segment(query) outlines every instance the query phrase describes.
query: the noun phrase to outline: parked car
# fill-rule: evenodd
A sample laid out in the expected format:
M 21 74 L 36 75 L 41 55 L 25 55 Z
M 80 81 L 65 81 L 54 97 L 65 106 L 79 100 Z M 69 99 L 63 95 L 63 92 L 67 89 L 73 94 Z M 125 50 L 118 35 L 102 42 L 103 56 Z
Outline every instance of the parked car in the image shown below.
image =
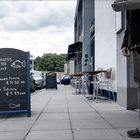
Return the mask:
M 61 82 L 59 78 L 57 78 L 57 84 L 60 84 Z
M 61 79 L 61 84 L 68 85 L 70 84 L 71 76 L 69 75 L 63 75 Z
M 45 80 L 43 73 L 40 71 L 32 71 L 30 72 L 35 80 L 35 87 L 36 89 L 40 89 L 44 88 L 44 84 Z
M 33 76 L 32 75 L 31 73 L 30 75 L 30 90 L 31 92 L 35 92 L 35 80 Z

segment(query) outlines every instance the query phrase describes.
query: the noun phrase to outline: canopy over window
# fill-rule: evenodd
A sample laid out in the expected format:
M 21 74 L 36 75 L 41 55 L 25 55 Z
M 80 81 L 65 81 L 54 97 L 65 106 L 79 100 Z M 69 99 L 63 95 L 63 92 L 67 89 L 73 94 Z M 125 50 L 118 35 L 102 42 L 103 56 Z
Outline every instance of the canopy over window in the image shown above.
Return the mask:
M 78 42 L 74 43 L 68 46 L 68 51 L 66 59 L 68 60 L 74 57 L 78 51 L 82 48 L 82 42 Z
M 140 0 L 123 0 L 125 1 L 118 2 L 114 2 L 112 5 L 113 10 L 117 12 L 129 10 L 133 10 L 140 9 Z

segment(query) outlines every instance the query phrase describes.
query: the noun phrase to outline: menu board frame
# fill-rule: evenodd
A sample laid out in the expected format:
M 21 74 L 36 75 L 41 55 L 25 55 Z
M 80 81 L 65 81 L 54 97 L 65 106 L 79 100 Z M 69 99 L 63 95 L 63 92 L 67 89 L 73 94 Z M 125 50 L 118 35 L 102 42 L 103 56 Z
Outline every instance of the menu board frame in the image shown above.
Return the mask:
M 12 48 L 1 48 L 0 51 L 0 84 L 1 82 L 0 91 L 0 115 L 7 115 L 14 114 L 27 113 L 28 117 L 32 116 L 31 115 L 31 104 L 30 85 L 30 53 L 28 52 L 24 52 L 24 51 Z

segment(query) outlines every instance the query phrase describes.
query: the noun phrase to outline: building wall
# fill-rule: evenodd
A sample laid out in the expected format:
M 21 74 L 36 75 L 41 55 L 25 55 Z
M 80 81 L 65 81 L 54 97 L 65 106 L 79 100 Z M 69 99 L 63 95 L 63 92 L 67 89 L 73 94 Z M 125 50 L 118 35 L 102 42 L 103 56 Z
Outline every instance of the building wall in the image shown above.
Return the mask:
M 68 64 L 66 62 L 64 65 L 64 74 L 67 74 L 69 71 Z
M 109 0 L 99 1 L 100 0 L 95 0 L 95 69 L 100 68 L 106 69 L 112 67 L 113 69 L 113 78 L 112 76 L 113 87 L 114 91 L 117 91 L 117 87 L 116 83 L 117 79 L 117 74 L 116 69 L 117 65 L 116 63 L 117 61 L 116 56 L 117 58 L 116 46 L 116 42 L 115 25 L 115 13 L 112 9 L 111 5 L 113 1 Z
M 90 49 L 91 51 L 90 46 L 90 37 L 91 33 L 90 32 L 91 24 L 94 18 L 94 0 L 78 0 L 77 3 L 77 5 L 75 15 L 75 24 L 74 22 L 75 29 L 74 27 L 75 31 L 75 37 L 74 37 L 76 42 L 80 41 L 81 43 L 82 41 L 82 55 L 81 57 L 82 69 L 79 70 L 85 71 L 90 70 L 90 66 L 91 54 Z M 89 60 L 85 62 L 85 59 Z M 86 55 L 87 57 L 84 56 Z
M 95 0 L 95 69 L 100 68 L 107 68 L 112 67 L 113 69 L 113 82 L 112 80 L 114 91 L 118 92 L 117 93 L 117 103 L 126 108 L 127 109 L 133 109 L 137 108 L 137 102 L 138 104 L 137 95 L 137 86 L 135 82 L 134 83 L 133 72 L 133 60 L 132 56 L 128 58 L 127 58 L 122 55 L 121 48 L 122 40 L 123 42 L 124 33 L 126 26 L 125 13 L 124 11 L 124 15 L 122 18 L 122 22 L 124 22 L 124 27 L 120 32 L 116 33 L 116 28 L 119 23 L 120 23 L 121 19 L 121 17 L 119 17 L 120 22 L 119 20 L 118 22 L 118 14 L 121 14 L 119 13 L 115 13 L 112 8 L 111 5 L 113 2 L 113 0 L 105 0 L 103 1 Z
M 127 24 L 125 19 L 126 12 L 125 12 L 123 17 L 123 21 L 124 25 L 123 29 L 120 33 L 116 34 L 117 40 L 116 38 L 117 44 L 117 76 L 117 103 L 126 108 L 127 109 L 134 109 L 138 107 L 138 102 L 137 89 L 137 85 L 134 81 L 134 76 L 133 63 L 133 58 L 131 54 L 131 56 L 127 58 L 123 56 L 120 48 L 123 40 L 124 32 Z
M 74 74 L 74 60 L 69 60 L 69 74 Z
M 129 58 L 122 57 L 121 46 L 124 34 L 126 22 L 125 19 L 125 15 L 123 18 L 124 24 L 124 28 L 120 31 L 116 33 L 116 30 L 120 21 L 117 20 L 122 18 L 118 18 L 118 14 L 114 12 L 111 6 L 111 5 L 114 1 L 115 0 L 78 0 L 78 3 L 82 1 L 82 14 L 79 19 L 82 19 L 82 31 L 80 35 L 76 37 L 76 40 L 82 37 L 83 46 L 82 53 L 82 58 L 84 62 L 84 58 L 85 54 L 88 54 L 90 59 L 91 52 L 90 35 L 90 26 L 93 19 L 95 18 L 95 37 L 94 48 L 95 52 L 92 54 L 95 54 L 94 58 L 95 64 L 95 69 L 101 68 L 106 69 L 112 67 L 113 69 L 113 74 L 112 79 L 113 89 L 117 94 L 117 103 L 126 108 L 127 109 L 132 109 L 137 108 L 137 86 L 135 82 L 134 83 L 133 72 L 133 61 L 132 56 Z M 82 70 L 89 70 L 88 64 L 86 67 L 82 62 Z M 77 33 L 78 29 L 77 32 L 75 29 L 75 33 Z M 94 6 L 94 1 L 95 1 L 95 5 Z M 93 9 L 94 7 L 94 11 L 93 13 Z M 78 15 L 78 13 L 75 14 Z
M 82 28 L 83 23 L 82 25 L 83 18 L 82 20 L 83 15 L 82 17 L 83 5 L 83 0 L 77 0 L 77 4 L 75 13 L 74 28 L 74 42 L 83 42 L 82 37 L 82 31 L 83 29 L 82 30 L 83 26 Z M 78 73 L 82 71 L 82 65 L 81 61 L 82 61 L 81 51 L 77 51 L 79 52 L 76 52 L 76 56 L 74 60 L 74 73 Z
M 90 50 L 91 52 L 90 46 L 91 48 L 90 41 L 90 30 L 91 24 L 94 18 L 94 0 L 83 0 L 83 13 L 82 11 L 83 19 L 83 23 L 82 21 L 83 27 L 82 25 L 83 29 L 83 32 L 82 30 L 83 36 L 82 34 L 83 40 L 82 38 L 83 42 L 82 55 L 82 60 L 83 64 L 82 67 L 82 71 L 89 71 L 90 69 L 90 65 L 91 55 Z M 86 63 L 85 60 L 86 59 L 88 59 L 88 60 Z M 88 55 L 88 57 L 86 58 L 85 55 Z

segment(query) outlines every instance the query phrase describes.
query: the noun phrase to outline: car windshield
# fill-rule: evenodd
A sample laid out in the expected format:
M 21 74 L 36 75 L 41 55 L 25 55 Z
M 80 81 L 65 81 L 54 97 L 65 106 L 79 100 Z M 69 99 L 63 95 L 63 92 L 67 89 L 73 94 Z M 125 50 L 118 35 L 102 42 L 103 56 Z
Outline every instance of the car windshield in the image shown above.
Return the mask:
M 69 79 L 69 76 L 66 76 L 63 78 L 68 79 Z
M 34 75 L 33 73 L 33 77 L 42 77 L 39 75 Z
M 35 77 L 42 77 L 42 72 L 36 71 L 32 71 L 31 74 Z
M 64 79 L 69 79 L 71 77 L 69 75 L 65 75 L 61 78 Z

